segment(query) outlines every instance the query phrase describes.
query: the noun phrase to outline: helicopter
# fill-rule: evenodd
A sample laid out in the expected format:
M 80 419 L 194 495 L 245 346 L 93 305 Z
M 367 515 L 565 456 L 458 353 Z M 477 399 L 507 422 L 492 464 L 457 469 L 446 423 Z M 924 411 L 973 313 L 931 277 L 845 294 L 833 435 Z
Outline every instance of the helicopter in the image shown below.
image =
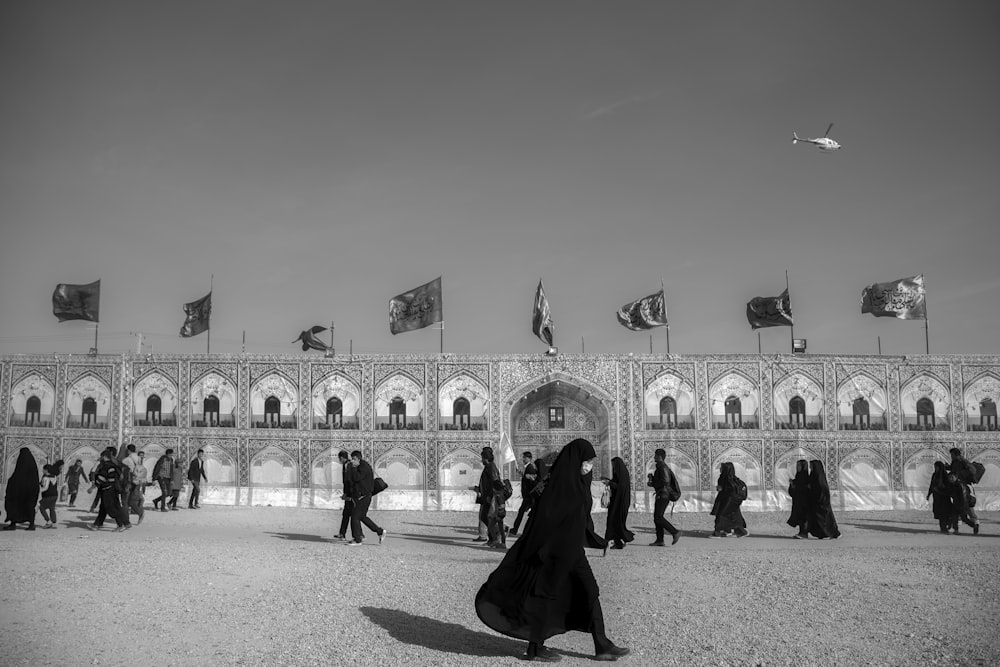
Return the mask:
M 793 130 L 793 138 L 792 143 L 795 144 L 801 141 L 802 142 L 811 143 L 817 145 L 820 150 L 829 151 L 839 150 L 841 146 L 838 142 L 832 139 L 828 138 L 829 133 L 833 126 L 831 122 L 825 134 L 819 138 L 799 138 Z

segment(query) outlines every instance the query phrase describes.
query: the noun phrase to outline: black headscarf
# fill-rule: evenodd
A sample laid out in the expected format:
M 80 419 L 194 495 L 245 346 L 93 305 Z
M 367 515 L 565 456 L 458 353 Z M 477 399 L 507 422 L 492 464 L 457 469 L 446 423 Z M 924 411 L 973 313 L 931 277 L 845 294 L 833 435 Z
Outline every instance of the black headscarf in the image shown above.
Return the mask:
M 719 491 L 734 489 L 736 477 L 734 463 L 727 461 L 720 464 L 720 475 L 718 479 L 717 484 Z
M 21 447 L 14 471 L 8 481 L 5 496 L 6 521 L 14 523 L 23 522 L 33 522 L 40 490 L 39 485 L 40 481 L 37 464 L 28 447 Z
M 623 460 L 619 457 L 614 457 L 611 461 L 612 468 L 611 489 L 611 499 L 608 509 L 607 524 L 605 540 L 620 540 L 624 542 L 630 542 L 634 540 L 634 534 L 626 528 L 627 517 L 632 499 L 630 477 L 628 470 Z
M 584 550 L 590 490 L 582 481 L 582 463 L 597 456 L 592 444 L 585 439 L 577 439 L 563 447 L 550 469 L 548 480 L 531 513 L 524 532 L 478 592 L 475 603 L 478 616 L 487 626 L 505 635 L 531 641 L 539 641 L 570 630 L 587 630 L 590 623 L 590 612 L 585 593 L 577 589 L 569 575 L 580 559 L 585 559 Z

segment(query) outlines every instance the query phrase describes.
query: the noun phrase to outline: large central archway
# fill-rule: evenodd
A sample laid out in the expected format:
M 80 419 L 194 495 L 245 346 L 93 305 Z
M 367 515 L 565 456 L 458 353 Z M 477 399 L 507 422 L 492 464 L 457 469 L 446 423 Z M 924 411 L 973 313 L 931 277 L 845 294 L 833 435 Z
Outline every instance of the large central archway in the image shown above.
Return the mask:
M 530 451 L 536 459 L 542 457 L 551 460 L 565 444 L 576 438 L 585 438 L 593 444 L 598 455 L 594 470 L 594 480 L 610 475 L 610 459 L 619 453 L 613 445 L 612 422 L 609 409 L 610 398 L 601 390 L 570 377 L 561 375 L 557 377 L 550 376 L 525 385 L 512 392 L 508 403 L 510 407 L 507 422 L 507 432 L 519 461 L 523 452 Z M 513 471 L 512 479 L 520 479 L 517 471 Z

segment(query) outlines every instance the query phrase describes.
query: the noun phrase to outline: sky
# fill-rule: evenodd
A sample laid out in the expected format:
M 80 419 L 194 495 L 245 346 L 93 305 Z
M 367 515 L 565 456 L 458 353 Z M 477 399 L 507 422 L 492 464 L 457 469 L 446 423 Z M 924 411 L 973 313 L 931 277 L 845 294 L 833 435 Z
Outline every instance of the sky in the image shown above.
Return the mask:
M 19 2 L 0 5 L 0 354 L 86 353 L 94 341 L 94 323 L 55 320 L 50 299 L 56 284 L 102 281 L 99 352 L 136 351 L 141 332 L 143 353 L 205 353 L 208 335 L 180 339 L 184 304 L 213 291 L 211 353 L 248 353 L 302 353 L 291 341 L 309 326 L 335 324 L 334 347 L 362 353 L 543 353 L 547 347 L 530 332 L 535 286 L 543 280 L 561 353 L 667 352 L 666 331 L 630 332 L 615 321 L 619 306 L 665 287 L 673 354 L 789 353 L 791 335 L 808 340 L 808 353 L 834 354 L 924 354 L 925 323 L 861 315 L 860 294 L 865 285 L 924 274 L 927 291 L 927 337 L 934 354 L 1000 354 L 1000 164 L 996 156 L 1000 6 L 990 2 L 616 2 L 319 1 Z M 388 326 L 388 299 L 440 276 L 443 284 L 444 325 L 392 336 Z M 795 327 L 752 331 L 744 315 L 748 299 L 782 292 L 787 270 Z M 843 150 L 827 154 L 790 136 L 821 136 L 830 122 Z

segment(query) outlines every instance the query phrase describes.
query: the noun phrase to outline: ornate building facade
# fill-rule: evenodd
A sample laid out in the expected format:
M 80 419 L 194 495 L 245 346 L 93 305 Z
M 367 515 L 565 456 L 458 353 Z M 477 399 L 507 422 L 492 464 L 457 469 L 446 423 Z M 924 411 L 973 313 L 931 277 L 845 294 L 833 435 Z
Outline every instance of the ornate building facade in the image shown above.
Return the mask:
M 29 447 L 38 462 L 82 459 L 88 471 L 104 447 L 134 443 L 151 464 L 169 447 L 185 462 L 204 448 L 209 480 L 201 499 L 207 504 L 339 507 L 341 483 L 337 452 L 359 450 L 390 487 L 376 499 L 379 509 L 472 509 L 482 447 L 497 448 L 505 433 L 516 451 L 551 456 L 574 437 L 588 438 L 599 452 L 594 479 L 610 473 L 610 458 L 620 456 L 632 473 L 636 508 L 651 509 L 652 499 L 644 485 L 656 448 L 663 448 L 684 492 L 677 510 L 704 511 L 711 507 L 719 462 L 731 460 L 751 491 L 746 509 L 768 510 L 788 507 L 787 482 L 798 458 L 819 459 L 825 464 L 836 507 L 843 509 L 923 508 L 934 460 L 949 460 L 948 449 L 955 446 L 986 466 L 986 475 L 977 488 L 980 508 L 1000 509 L 1000 443 L 996 407 L 1000 399 L 1000 356 L 655 355 L 407 355 L 322 357 L 305 355 L 124 355 L 44 355 L 0 357 L 1 477 L 5 485 L 21 447 Z M 508 465 L 504 474 L 518 480 L 516 466 Z

